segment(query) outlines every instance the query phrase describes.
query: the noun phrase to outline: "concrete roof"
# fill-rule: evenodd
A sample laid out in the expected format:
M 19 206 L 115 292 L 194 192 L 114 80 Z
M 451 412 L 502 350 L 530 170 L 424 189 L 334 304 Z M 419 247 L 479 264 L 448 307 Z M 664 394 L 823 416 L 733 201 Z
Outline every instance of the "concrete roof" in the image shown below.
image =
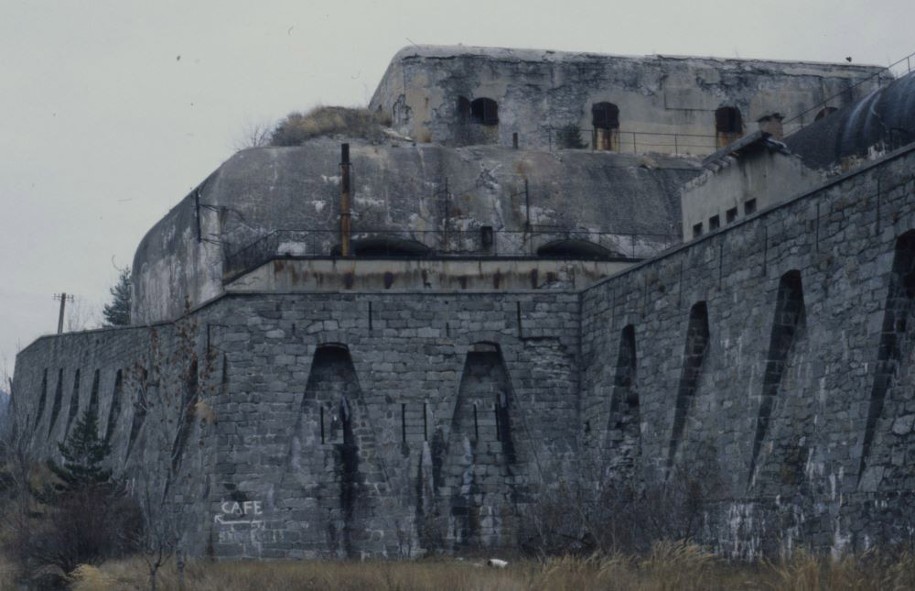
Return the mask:
M 820 169 L 827 168 L 848 156 L 865 156 L 870 148 L 885 142 L 885 148 L 894 149 L 915 140 L 915 73 L 911 73 L 874 92 L 863 99 L 837 111 L 785 138 L 784 142 L 791 151 L 799 155 L 807 166 Z
M 570 52 L 541 49 L 527 49 L 450 45 L 409 45 L 398 51 L 392 59 L 392 63 L 411 58 L 442 59 L 466 58 L 482 58 L 500 61 L 520 61 L 552 63 L 600 61 L 614 60 L 644 62 L 668 60 L 687 60 L 699 63 L 704 63 L 718 67 L 727 66 L 735 67 L 740 66 L 776 70 L 781 73 L 792 73 L 786 66 L 808 66 L 814 69 L 828 68 L 833 75 L 836 68 L 852 73 L 875 73 L 886 69 L 881 66 L 874 65 L 804 61 L 748 59 L 673 55 L 656 55 L 638 56 L 584 52 Z M 811 73 L 799 71 L 798 74 Z

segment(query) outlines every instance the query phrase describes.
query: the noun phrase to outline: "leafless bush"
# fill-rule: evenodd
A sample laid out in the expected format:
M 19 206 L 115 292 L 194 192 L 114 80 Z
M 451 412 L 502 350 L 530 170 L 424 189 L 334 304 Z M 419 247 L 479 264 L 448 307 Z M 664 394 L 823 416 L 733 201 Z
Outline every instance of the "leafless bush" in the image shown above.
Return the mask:
M 270 143 L 274 146 L 297 146 L 310 139 L 318 137 L 339 135 L 348 137 L 365 139 L 371 141 L 381 141 L 384 137 L 383 128 L 390 124 L 390 119 L 381 114 L 366 109 L 322 106 L 313 109 L 307 113 L 292 112 L 273 129 Z
M 27 572 L 47 571 L 49 567 L 56 567 L 56 572 L 69 573 L 81 564 L 98 564 L 107 559 L 127 556 L 137 550 L 142 528 L 142 516 L 136 503 L 112 485 L 102 485 L 72 492 L 60 500 L 56 506 L 49 507 L 42 516 L 33 516 L 27 527 L 19 528 L 14 540 L 20 562 Z
M 719 496 L 720 480 L 715 471 L 693 467 L 689 470 L 675 470 L 667 480 L 640 486 L 635 483 L 607 480 L 596 482 L 564 482 L 544 493 L 537 500 L 522 511 L 520 543 L 526 553 L 540 556 L 621 552 L 640 554 L 648 552 L 657 541 L 695 541 L 701 532 L 709 505 Z

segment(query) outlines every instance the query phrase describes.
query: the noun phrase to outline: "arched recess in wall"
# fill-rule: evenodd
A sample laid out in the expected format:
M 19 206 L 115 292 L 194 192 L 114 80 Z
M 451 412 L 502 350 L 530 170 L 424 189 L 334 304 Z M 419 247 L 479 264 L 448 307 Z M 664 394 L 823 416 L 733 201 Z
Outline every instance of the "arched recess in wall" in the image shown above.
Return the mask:
M 886 300 L 875 369 L 868 410 L 859 469 L 858 480 L 860 484 L 873 452 L 872 448 L 878 424 L 881 418 L 887 398 L 894 389 L 896 377 L 904 375 L 906 362 L 915 347 L 915 331 L 911 330 L 915 322 L 915 230 L 910 230 L 897 238 Z
M 131 426 L 126 453 L 126 457 L 129 457 L 141 429 L 144 425 L 148 410 L 149 404 L 149 399 L 147 390 L 149 386 L 149 374 L 147 368 L 139 368 L 131 381 L 136 388 L 136 399 L 133 404 L 134 412 L 131 422 Z
M 616 104 L 609 102 L 600 102 L 592 105 L 592 125 L 593 131 L 592 146 L 595 150 L 612 151 L 619 151 L 619 146 L 620 110 Z
M 835 107 L 828 106 L 821 109 L 816 115 L 814 121 L 818 121 L 839 110 Z
M 432 253 L 432 249 L 416 240 L 396 237 L 380 237 L 370 237 L 351 240 L 351 251 L 353 256 L 369 258 L 420 258 L 428 256 Z M 331 256 L 340 256 L 342 251 L 341 245 L 334 245 L 331 251 Z
M 109 409 L 108 417 L 106 425 L 105 442 L 110 444 L 114 431 L 115 427 L 120 416 L 121 408 L 121 398 L 123 394 L 123 377 L 122 370 L 118 369 L 116 373 L 111 402 Z
M 439 512 L 447 514 L 447 531 L 443 532 L 454 547 L 482 548 L 510 542 L 517 529 L 512 499 L 516 496 L 515 479 L 518 463 L 516 411 L 512 385 L 499 344 L 480 342 L 473 345 L 467 353 L 445 447 L 433 462 L 440 461 L 439 481 L 434 484 L 440 495 L 436 502 L 439 506 Z
M 332 552 L 341 557 L 358 557 L 365 538 L 365 521 L 373 514 L 374 493 L 386 480 L 384 468 L 361 456 L 359 451 L 376 449 L 376 440 L 357 374 L 348 347 L 338 342 L 318 345 L 313 357 L 291 446 L 290 467 L 293 477 L 306 489 L 302 495 L 315 497 L 322 513 L 328 516 L 323 528 L 327 535 L 327 543 Z
M 638 462 L 641 444 L 640 415 L 640 406 L 637 382 L 637 356 L 634 326 L 630 324 L 623 328 L 620 335 L 607 430 L 607 440 L 606 447 L 612 472 L 624 478 L 634 470 Z
M 100 370 L 96 369 L 94 372 L 92 384 L 90 392 L 90 396 L 88 408 L 88 412 L 94 415 L 97 421 L 98 417 L 99 391 Z
M 198 360 L 196 354 L 192 354 L 186 373 L 182 376 L 181 393 L 181 406 L 177 409 L 178 415 L 178 428 L 173 442 L 171 455 L 172 461 L 172 475 L 177 474 L 186 448 L 188 438 L 194 423 L 195 413 L 199 399 L 199 383 Z
M 748 488 L 752 486 L 757 477 L 757 467 L 762 461 L 760 457 L 763 444 L 769 434 L 775 409 L 784 393 L 782 392 L 786 370 L 792 356 L 796 354 L 797 343 L 803 336 L 806 325 L 806 314 L 800 270 L 791 270 L 780 277 L 765 366 L 762 389 L 758 411 L 748 478 Z M 779 468 L 779 481 L 795 481 L 806 460 L 805 454 L 803 458 L 779 458 L 783 463 Z
M 63 370 L 62 367 L 59 371 L 57 381 L 55 388 L 55 393 L 48 428 L 48 435 L 50 436 L 55 425 L 61 409 L 62 407 L 63 385 Z
M 77 417 L 79 410 L 80 371 L 80 369 L 76 369 L 74 379 L 73 386 L 69 403 L 69 409 L 65 433 L 65 437 L 69 431 L 73 421 Z
M 537 256 L 544 258 L 584 260 L 609 260 L 620 257 L 619 255 L 608 249 L 598 244 L 589 241 L 576 239 L 559 239 L 547 243 L 537 248 L 536 252 Z
M 677 395 L 675 401 L 674 418 L 667 461 L 668 472 L 669 476 L 684 434 L 687 418 L 697 391 L 709 345 L 710 337 L 708 319 L 708 311 L 706 302 L 702 301 L 693 305 L 690 311 Z
M 499 124 L 498 103 L 493 99 L 486 97 L 480 97 L 470 102 L 470 122 L 476 124 L 487 126 L 495 126 Z
M 741 111 L 737 108 L 732 106 L 725 106 L 718 108 L 715 112 L 715 121 L 717 144 L 718 148 L 726 146 L 740 138 L 743 134 L 743 127 Z
M 44 368 L 42 377 L 40 399 L 39 397 L 38 408 L 33 426 L 32 425 L 33 430 L 37 428 L 43 414 L 46 405 L 47 393 L 47 368 Z M 51 419 L 49 429 L 49 434 L 53 424 L 53 418 Z

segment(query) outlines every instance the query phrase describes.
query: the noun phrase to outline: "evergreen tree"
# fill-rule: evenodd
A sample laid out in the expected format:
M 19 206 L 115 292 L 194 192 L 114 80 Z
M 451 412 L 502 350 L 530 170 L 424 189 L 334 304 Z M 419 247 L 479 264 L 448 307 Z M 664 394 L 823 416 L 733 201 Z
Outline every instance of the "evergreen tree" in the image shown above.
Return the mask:
M 101 465 L 110 453 L 111 449 L 108 443 L 99 437 L 96 414 L 86 410 L 80 418 L 65 442 L 57 445 L 64 459 L 63 465 L 59 466 L 50 460 L 49 467 L 63 482 L 57 486 L 59 492 L 76 491 L 99 485 L 110 483 L 112 472 Z
M 129 266 L 121 269 L 117 284 L 110 289 L 112 301 L 104 306 L 103 313 L 106 322 L 106 326 L 129 326 L 131 322 L 130 314 L 131 302 L 131 271 Z

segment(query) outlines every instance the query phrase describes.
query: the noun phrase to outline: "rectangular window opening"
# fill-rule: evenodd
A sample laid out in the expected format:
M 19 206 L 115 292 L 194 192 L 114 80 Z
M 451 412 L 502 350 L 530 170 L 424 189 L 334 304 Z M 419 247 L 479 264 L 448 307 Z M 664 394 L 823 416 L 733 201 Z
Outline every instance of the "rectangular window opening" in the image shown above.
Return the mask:
M 756 199 L 750 199 L 744 203 L 744 211 L 745 215 L 750 215 L 756 212 Z
M 736 220 L 738 213 L 738 209 L 735 207 L 727 210 L 726 213 L 726 223 L 730 224 Z
M 703 233 L 703 225 L 701 222 L 696 224 L 693 227 L 693 237 L 695 238 L 701 236 Z
M 718 229 L 720 226 L 720 219 L 718 215 L 714 215 L 716 216 L 712 216 L 709 220 L 709 230 L 712 231 Z
M 406 443 L 407 438 L 406 427 L 406 404 L 402 402 L 401 407 L 401 419 L 402 443 Z

